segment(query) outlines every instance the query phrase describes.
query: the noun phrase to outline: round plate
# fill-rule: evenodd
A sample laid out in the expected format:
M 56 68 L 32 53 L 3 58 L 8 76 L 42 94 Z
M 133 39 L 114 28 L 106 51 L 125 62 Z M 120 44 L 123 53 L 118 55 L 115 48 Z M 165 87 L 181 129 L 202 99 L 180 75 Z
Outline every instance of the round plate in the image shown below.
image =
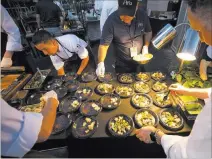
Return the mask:
M 151 78 L 156 81 L 160 81 L 165 80 L 166 76 L 163 72 L 157 71 L 158 72 L 154 72 L 151 74 Z
M 72 127 L 72 134 L 75 138 L 84 139 L 91 137 L 96 131 L 98 127 L 99 124 L 97 120 L 93 117 L 86 117 L 80 116 L 80 118 L 79 116 L 73 124 Z
M 115 109 L 121 104 L 121 100 L 119 96 L 115 94 L 107 94 L 103 96 L 100 100 L 100 102 L 103 108 L 106 109 L 110 110 Z
M 145 73 L 141 72 L 137 74 L 136 75 L 136 80 L 146 82 L 150 81 L 151 77 L 148 73 Z
M 57 93 L 58 99 L 63 99 L 61 98 L 65 97 L 68 92 L 67 93 L 67 88 L 61 87 L 59 88 L 57 88 L 53 90 Z
M 152 86 L 152 88 L 155 92 L 159 93 L 163 93 L 168 92 L 168 88 L 169 90 L 167 83 L 165 82 L 160 82 L 159 81 L 155 82 Z M 161 84 L 165 85 L 164 84 L 167 86 L 163 88 L 162 86 L 163 89 L 161 89 Z M 158 88 L 158 86 L 159 86 L 159 87 Z
M 82 101 L 84 101 L 88 99 L 88 98 L 92 96 L 93 92 L 92 88 L 88 87 L 83 87 L 79 89 L 75 92 L 75 96 Z
M 134 85 L 133 85 L 135 90 L 137 93 L 148 94 L 151 90 L 150 86 L 148 84 L 141 81 L 134 83 Z
M 113 77 L 112 73 L 106 72 L 108 73 L 105 73 L 104 77 L 98 77 L 98 80 L 101 82 L 107 83 L 112 81 L 113 79 Z
M 67 113 L 75 112 L 79 109 L 81 105 L 81 101 L 75 97 L 67 96 L 69 97 L 64 98 L 60 104 L 59 106 L 59 110 L 64 113 L 66 114 Z
M 96 72 L 91 72 L 87 73 L 84 73 L 81 78 L 83 82 L 91 82 L 96 80 L 97 78 L 96 74 L 94 73 Z
M 118 77 L 118 81 L 123 84 L 132 84 L 134 82 L 134 78 L 132 74 L 120 74 Z
M 155 114 L 152 110 L 148 109 L 141 109 L 137 111 L 134 116 L 134 120 L 136 124 L 139 128 L 147 126 L 152 126 L 157 127 L 158 123 L 159 123 L 159 119 L 156 113 Z M 154 119 L 151 119 L 155 121 L 152 123 L 148 123 L 147 119 L 149 119 L 149 118 L 153 118 Z
M 54 79 L 50 81 L 45 85 L 44 89 L 47 91 L 49 91 L 57 89 L 57 88 L 62 86 L 63 82 L 62 78 L 58 78 Z
M 153 98 L 153 101 L 155 105 L 161 108 L 167 108 L 171 106 L 172 104 L 171 100 L 169 103 L 168 103 L 164 105 L 163 105 L 156 100 L 157 97 L 158 99 L 158 97 L 163 99 L 163 96 L 166 96 L 166 93 L 156 93 Z M 169 98 L 168 96 L 167 101 Z
M 134 107 L 138 109 L 143 108 L 149 108 L 153 103 L 152 99 L 149 95 L 143 94 L 135 94 L 131 99 L 131 103 Z M 144 103 L 143 99 L 144 101 L 144 99 L 148 99 L 147 103 Z M 138 101 L 136 104 L 136 99 Z M 141 98 L 140 100 L 138 99 Z
M 32 105 L 40 103 L 40 98 L 44 95 L 42 93 L 38 92 L 36 93 L 34 93 L 29 96 L 27 100 L 27 105 Z
M 96 116 L 101 112 L 102 108 L 101 104 L 97 101 L 93 100 L 92 100 L 85 102 L 81 105 L 80 110 L 81 114 L 85 116 Z
M 60 133 L 65 130 L 71 125 L 72 121 L 72 116 L 69 114 L 66 115 L 62 113 L 57 113 L 55 121 L 52 132 L 52 136 L 53 135 Z
M 134 93 L 134 91 L 133 87 L 126 85 L 122 85 L 118 86 L 115 90 L 116 94 L 117 94 L 121 97 L 123 98 L 127 98 L 131 97 Z M 129 90 L 131 91 L 128 91 Z
M 72 72 L 68 73 L 63 77 L 63 79 L 66 83 L 67 82 L 76 80 L 77 76 L 76 77 L 76 73 Z
M 114 92 L 115 88 L 112 84 L 106 83 L 102 83 L 100 84 L 96 87 L 96 89 L 97 93 L 101 95 L 110 94 L 112 94 Z M 106 86 L 107 89 L 105 89 Z
M 165 109 L 161 111 L 159 117 L 161 125 L 166 129 L 172 131 L 177 131 L 181 130 L 184 126 L 184 121 L 182 117 L 178 112 L 174 110 L 169 108 L 170 109 Z M 163 117 L 163 113 L 170 113 L 171 115 L 172 116 L 168 118 L 171 119 L 171 120 L 166 120 L 169 121 L 170 124 L 172 120 L 175 120 L 173 117 L 173 115 L 176 115 L 179 119 L 179 125 L 176 127 L 172 127 L 165 123 L 165 121 L 167 118 L 165 117 Z
M 119 114 L 121 115 L 116 115 L 116 116 L 111 118 L 108 123 L 108 129 L 111 134 L 116 137 L 126 137 L 130 135 L 134 129 L 134 123 L 131 117 L 128 116 L 124 114 Z M 115 125 L 117 123 L 123 122 L 123 120 L 129 124 L 128 128 L 125 128 L 125 132 L 126 130 L 125 134 L 122 130 L 122 132 L 115 132 L 114 129 L 118 128 L 115 126 L 116 127 L 112 126 Z
M 59 77 L 55 78 L 48 82 L 48 84 L 52 84 L 57 83 L 57 85 L 61 86 L 62 85 L 64 81 L 63 81 L 62 77 Z
M 64 84 L 64 87 L 68 89 L 68 92 L 73 92 L 78 91 L 76 90 L 80 87 L 80 83 L 78 81 L 74 80 L 75 81 L 69 81 Z

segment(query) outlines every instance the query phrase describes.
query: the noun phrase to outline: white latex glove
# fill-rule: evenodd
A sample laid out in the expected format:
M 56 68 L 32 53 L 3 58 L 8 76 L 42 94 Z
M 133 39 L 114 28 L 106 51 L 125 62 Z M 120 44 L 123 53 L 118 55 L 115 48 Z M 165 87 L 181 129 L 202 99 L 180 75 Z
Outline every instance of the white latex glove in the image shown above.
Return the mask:
M 48 92 L 41 97 L 41 100 L 45 102 L 49 101 L 48 100 L 48 99 L 53 98 L 57 100 L 58 100 L 58 99 L 57 95 L 55 91 L 50 91 Z
M 105 74 L 105 67 L 104 62 L 100 62 L 97 67 L 96 72 L 97 76 L 104 76 Z
M 3 68 L 7 67 L 11 67 L 12 65 L 12 59 L 10 58 L 6 58 L 4 56 L 1 62 L 1 67 L 5 67 Z
M 142 55 L 148 54 L 149 53 L 148 48 L 148 46 L 143 46 L 142 53 Z

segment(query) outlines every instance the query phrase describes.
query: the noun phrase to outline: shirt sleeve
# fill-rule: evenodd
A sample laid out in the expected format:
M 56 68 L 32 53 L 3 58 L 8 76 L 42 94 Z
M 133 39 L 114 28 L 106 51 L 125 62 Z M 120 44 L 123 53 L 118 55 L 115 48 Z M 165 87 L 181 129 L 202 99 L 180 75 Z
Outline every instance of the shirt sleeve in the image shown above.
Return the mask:
M 4 7 L 1 4 L 1 26 L 3 30 L 7 33 L 8 37 L 7 43 L 6 46 L 6 50 L 9 51 L 22 51 L 23 49 L 21 42 L 21 37 L 19 29 L 15 23 L 12 18 Z
M 114 31 L 113 27 L 113 23 L 111 22 L 111 18 L 113 17 L 109 16 L 106 21 L 103 27 L 102 34 L 100 42 L 101 45 L 110 45 L 113 40 Z
M 209 46 L 205 52 L 203 53 L 202 58 L 203 59 L 207 61 L 212 61 L 212 47 Z
M 144 30 L 147 34 L 147 32 L 151 32 L 152 30 L 149 17 L 148 16 L 146 12 L 144 10 L 143 13 L 145 18 L 144 21 Z
M 25 113 L 17 110 L 8 105 L 5 101 L 1 99 L 1 151 L 3 156 L 14 157 L 23 157 L 34 145 L 38 139 L 38 137 L 41 127 L 43 118 L 42 114 L 36 113 Z
M 58 70 L 62 68 L 63 66 L 64 68 L 64 63 L 59 57 L 55 55 L 56 56 L 50 56 L 50 58 L 52 62 L 52 63 L 56 70 Z

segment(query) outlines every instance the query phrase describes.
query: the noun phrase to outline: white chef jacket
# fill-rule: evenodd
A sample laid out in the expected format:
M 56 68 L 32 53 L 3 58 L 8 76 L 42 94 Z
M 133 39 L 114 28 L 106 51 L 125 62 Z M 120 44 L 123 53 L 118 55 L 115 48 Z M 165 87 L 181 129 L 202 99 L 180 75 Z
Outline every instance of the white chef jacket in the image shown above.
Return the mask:
M 95 10 L 100 11 L 102 10 L 102 8 L 104 0 L 95 0 L 95 7 L 94 5 L 95 9 Z
M 100 28 L 101 32 L 102 32 L 104 25 L 106 21 L 110 14 L 111 14 L 118 9 L 118 0 L 105 0 L 103 3 L 101 15 L 100 20 Z
M 80 59 L 84 59 L 88 57 L 88 52 L 86 48 L 87 47 L 87 43 L 83 40 L 74 35 L 70 34 L 68 34 L 55 38 L 63 45 L 62 47 L 59 43 L 59 52 L 58 50 L 57 55 L 51 56 L 50 57 L 53 64 L 56 70 L 57 70 L 61 69 L 64 65 L 64 63 L 63 59 L 67 60 L 74 55 L 72 54 L 74 53 L 70 53 L 72 52 L 76 53 L 79 57 Z M 66 48 L 68 49 L 65 49 Z
M 25 113 L 17 110 L 8 105 L 3 99 L 0 99 L 1 103 L 1 107 L 0 105 L 1 111 L 1 154 L 2 156 L 13 157 L 22 157 L 29 151 L 30 151 L 36 142 L 41 128 L 43 118 L 42 114 L 38 113 Z
M 1 32 L 5 32 L 8 36 L 8 42 L 7 40 L 6 50 L 9 51 L 22 51 L 23 48 L 21 42 L 21 37 L 19 29 L 15 23 L 12 18 L 4 7 L 1 4 Z
M 168 158 L 176 159 L 191 158 L 198 158 L 198 159 L 202 158 L 207 159 L 212 158 L 211 152 L 212 148 L 211 145 L 212 141 L 211 132 L 212 134 L 211 128 L 212 124 L 211 117 L 212 119 L 211 113 L 212 109 L 212 105 L 211 90 L 210 91 L 210 98 L 206 99 L 205 101 L 205 105 L 203 109 L 200 114 L 196 117 L 195 123 L 189 136 L 188 137 L 184 137 L 171 135 L 164 135 L 161 140 L 161 143 Z

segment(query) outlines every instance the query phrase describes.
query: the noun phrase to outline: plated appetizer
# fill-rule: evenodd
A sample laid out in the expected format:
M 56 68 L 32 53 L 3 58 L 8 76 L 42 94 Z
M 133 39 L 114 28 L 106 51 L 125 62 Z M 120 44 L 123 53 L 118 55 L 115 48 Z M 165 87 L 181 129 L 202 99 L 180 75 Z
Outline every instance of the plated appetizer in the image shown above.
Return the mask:
M 141 81 L 138 82 L 137 81 L 134 85 L 134 88 L 137 93 L 148 94 L 151 90 L 150 86 L 148 84 Z
M 130 84 L 134 82 L 134 78 L 133 75 L 129 74 L 122 74 L 118 76 L 118 81 L 121 83 L 126 84 Z
M 69 72 L 71 73 L 67 73 L 63 78 L 64 81 L 67 82 L 76 80 L 77 76 L 74 72 Z
M 84 87 L 79 89 L 75 92 L 75 96 L 79 99 L 83 101 L 87 100 L 88 98 L 92 96 L 93 92 L 92 88 L 88 87 Z
M 121 100 L 119 96 L 115 94 L 107 94 L 101 98 L 100 101 L 101 104 L 103 108 L 108 109 L 113 109 L 117 108 L 120 104 Z
M 80 87 L 80 83 L 78 81 L 74 80 L 72 81 L 66 82 L 64 85 L 64 87 L 68 89 L 68 92 L 74 92 Z
M 32 105 L 24 106 L 20 108 L 20 111 L 27 112 L 40 113 L 42 110 L 44 106 L 44 104 L 45 103 L 41 102 L 38 104 Z
M 82 115 L 87 116 L 96 116 L 101 112 L 102 108 L 101 104 L 99 102 L 92 100 L 90 101 L 84 102 L 80 108 L 80 111 Z
M 150 96 L 143 94 L 136 94 L 132 97 L 131 101 L 132 105 L 137 108 L 139 109 L 140 108 L 147 108 L 151 106 L 152 104 L 152 100 Z
M 136 80 L 140 81 L 147 82 L 151 79 L 150 75 L 147 73 L 143 73 L 141 72 L 136 75 Z
M 166 75 L 161 72 L 155 72 L 151 75 L 152 79 L 154 79 L 156 81 L 160 81 L 165 79 L 166 77 Z
M 157 82 L 153 84 L 152 89 L 156 92 L 160 92 L 161 93 L 169 91 L 168 90 L 168 86 L 165 82 L 161 82 L 157 81 Z
M 122 86 L 118 86 L 115 91 L 119 96 L 124 98 L 131 97 L 134 93 L 134 89 L 130 86 L 120 85 Z
M 107 74 L 106 72 L 104 76 L 99 76 L 98 79 L 100 82 L 103 82 L 107 83 L 112 81 L 113 80 L 113 76 L 112 73 L 107 72 Z
M 113 93 L 115 89 L 113 85 L 111 84 L 106 83 L 102 83 L 98 85 L 96 89 L 98 93 L 102 95 L 109 94 Z
M 81 78 L 83 82 L 91 82 L 96 80 L 97 78 L 96 74 L 94 73 L 96 72 L 87 72 L 89 73 L 84 73 Z
M 59 110 L 64 113 L 66 114 L 67 113 L 76 112 L 79 108 L 81 106 L 81 102 L 78 98 L 69 96 L 64 99 L 62 101 L 59 106 Z
M 168 95 L 165 93 L 156 93 L 155 98 L 154 96 L 154 101 L 155 105 L 160 106 L 158 107 L 164 108 L 170 106 L 171 106 L 172 103 L 171 102 L 169 95 L 168 96 L 166 100 L 165 101 L 165 97 Z

